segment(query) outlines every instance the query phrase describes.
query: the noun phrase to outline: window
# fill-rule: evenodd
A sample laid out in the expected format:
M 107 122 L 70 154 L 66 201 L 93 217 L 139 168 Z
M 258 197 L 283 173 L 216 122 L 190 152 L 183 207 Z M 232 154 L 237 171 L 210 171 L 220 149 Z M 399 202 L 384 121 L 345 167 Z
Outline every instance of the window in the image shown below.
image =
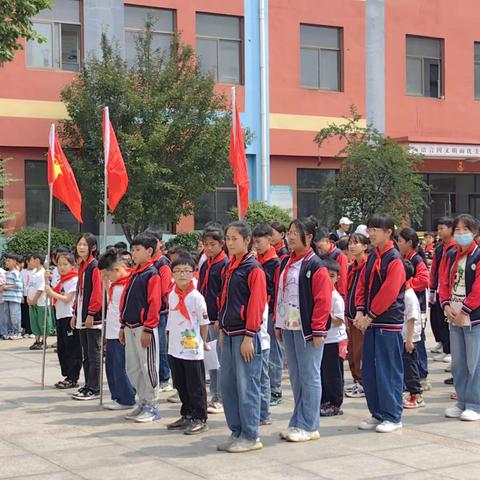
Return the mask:
M 26 58 L 28 67 L 62 70 L 78 72 L 80 68 L 81 34 L 80 19 L 80 0 L 56 0 L 54 8 L 40 11 L 32 20 L 35 30 L 46 39 L 46 43 L 39 43 L 35 41 L 27 41 Z
M 222 186 L 218 188 L 213 192 L 206 193 L 199 198 L 195 206 L 195 229 L 200 230 L 204 228 L 207 223 L 213 221 L 221 223 L 223 225 L 227 225 L 230 221 L 229 211 L 237 205 L 236 188 L 230 176 Z
M 238 17 L 197 13 L 196 18 L 196 51 L 200 66 L 203 72 L 211 72 L 217 82 L 235 84 L 240 84 L 242 81 L 242 50 L 241 19 Z
M 330 182 L 334 180 L 336 171 L 333 169 L 297 169 L 297 217 L 300 218 L 313 215 L 319 220 L 319 224 L 328 227 L 334 224 L 335 220 L 332 214 L 335 208 L 327 208 L 321 205 L 322 191 L 325 186 Z
M 341 28 L 300 25 L 301 37 L 301 83 L 302 87 L 337 91 L 341 90 Z
M 443 94 L 442 76 L 443 54 L 443 40 L 441 39 L 411 36 L 407 35 L 406 40 L 407 60 L 407 94 L 412 95 L 436 98 L 441 98 Z
M 137 56 L 136 43 L 138 36 L 144 32 L 147 23 L 151 24 L 152 34 L 152 49 L 157 50 L 168 58 L 170 56 L 171 48 L 171 44 L 175 29 L 175 16 L 173 10 L 129 6 L 125 6 L 125 59 L 129 65 L 134 65 Z
M 480 100 L 480 42 L 475 42 L 474 45 L 474 91 L 475 99 Z

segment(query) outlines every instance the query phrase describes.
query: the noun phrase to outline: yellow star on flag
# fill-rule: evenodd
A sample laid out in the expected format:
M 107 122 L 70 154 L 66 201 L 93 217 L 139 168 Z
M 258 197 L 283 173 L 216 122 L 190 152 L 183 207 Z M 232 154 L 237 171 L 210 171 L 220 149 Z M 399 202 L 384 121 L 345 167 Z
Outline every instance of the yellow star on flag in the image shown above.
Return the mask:
M 54 158 L 54 180 L 56 180 L 59 175 L 63 175 L 62 164 L 61 159 L 59 155 L 55 155 Z

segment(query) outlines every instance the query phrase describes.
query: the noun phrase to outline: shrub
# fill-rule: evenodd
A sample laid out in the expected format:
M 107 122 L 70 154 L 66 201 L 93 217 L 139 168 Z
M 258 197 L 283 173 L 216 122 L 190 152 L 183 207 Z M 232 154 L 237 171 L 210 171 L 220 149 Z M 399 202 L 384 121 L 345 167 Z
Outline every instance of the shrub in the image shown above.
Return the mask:
M 263 202 L 258 201 L 254 201 L 250 203 L 245 216 L 245 221 L 247 221 L 252 228 L 261 223 L 270 223 L 276 221 L 278 221 L 284 224 L 288 227 L 288 225 L 292 219 L 290 215 L 286 210 L 274 205 L 269 205 Z M 238 210 L 235 208 L 230 211 L 231 220 L 234 221 L 238 219 Z
M 181 246 L 194 253 L 197 249 L 198 244 L 201 239 L 201 234 L 198 232 L 192 231 L 194 232 L 181 233 L 172 238 L 167 241 L 165 245 L 167 249 L 171 248 L 175 246 Z

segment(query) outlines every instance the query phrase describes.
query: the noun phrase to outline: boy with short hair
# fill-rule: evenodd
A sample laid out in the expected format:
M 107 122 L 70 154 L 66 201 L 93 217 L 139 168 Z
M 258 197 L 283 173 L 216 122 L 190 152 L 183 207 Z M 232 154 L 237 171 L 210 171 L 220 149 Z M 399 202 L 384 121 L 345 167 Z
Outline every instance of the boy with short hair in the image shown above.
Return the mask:
M 146 234 L 141 234 L 136 236 L 131 244 L 132 258 L 137 267 L 132 273 L 125 287 L 120 304 L 120 318 L 121 328 L 119 334 L 119 340 L 125 347 L 127 374 L 138 395 L 138 405 L 124 417 L 128 420 L 133 420 L 139 423 L 154 421 L 160 419 L 159 404 L 158 351 L 158 334 L 159 314 L 162 300 L 161 296 L 160 277 L 154 265 L 154 257 L 158 241 L 153 236 Z
M 5 274 L 5 283 L 3 287 L 3 305 L 5 317 L 6 335 L 7 339 L 16 340 L 22 338 L 21 331 L 21 305 L 23 290 L 23 284 L 17 264 L 21 258 L 14 254 L 7 254 L 5 264 L 6 262 L 7 271 Z
M 207 419 L 207 396 L 205 382 L 204 351 L 210 348 L 207 344 L 208 329 L 209 321 L 205 299 L 195 287 L 193 281 L 195 269 L 195 263 L 191 257 L 180 257 L 171 263 L 175 286 L 169 296 L 169 310 L 167 326 L 168 338 L 168 357 L 175 387 L 178 392 L 182 404 L 180 419 L 166 426 L 170 430 L 183 430 L 185 435 L 192 435 L 199 434 L 208 430 Z

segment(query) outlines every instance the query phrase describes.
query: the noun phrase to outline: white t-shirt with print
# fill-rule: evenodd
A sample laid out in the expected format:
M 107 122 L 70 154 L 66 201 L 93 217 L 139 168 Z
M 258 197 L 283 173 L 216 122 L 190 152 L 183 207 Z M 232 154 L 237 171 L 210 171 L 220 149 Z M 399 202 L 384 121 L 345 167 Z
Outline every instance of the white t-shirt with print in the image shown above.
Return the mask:
M 337 343 L 348 338 L 347 335 L 345 323 L 343 323 L 339 326 L 335 326 L 332 320 L 332 324 L 330 328 L 327 332 L 327 336 L 325 340 L 325 344 Z M 334 289 L 332 293 L 332 300 L 331 315 L 340 319 L 344 321 L 345 317 L 345 306 L 344 301 L 342 297 L 337 290 Z
M 282 272 L 279 279 L 279 285 L 276 306 L 276 327 L 284 329 L 297 331 L 302 330 L 299 302 L 299 281 L 300 271 L 303 259 L 291 264 L 288 271 L 287 282 L 284 290 L 283 286 L 284 284 L 285 268 Z
M 459 260 L 455 274 L 454 282 L 451 295 L 450 306 L 452 308 L 453 312 L 458 313 L 462 309 L 464 300 L 465 300 L 466 296 L 465 271 L 466 267 L 467 256 L 465 256 Z M 467 326 L 471 324 L 470 319 L 470 315 L 467 315 L 465 321 L 464 325 Z
M 414 343 L 421 340 L 422 324 L 422 319 L 419 301 L 417 296 L 412 288 L 410 288 L 405 291 L 404 302 L 405 306 L 404 321 L 402 329 L 402 334 L 404 342 L 406 341 L 407 333 L 407 321 L 413 319 L 414 319 L 414 328 L 412 340 Z
M 124 289 L 125 285 L 115 285 L 112 290 L 112 295 L 107 307 L 106 320 L 106 326 L 105 335 L 106 339 L 118 339 L 120 330 L 120 303 L 121 299 Z
M 29 285 L 27 289 L 27 298 L 31 301 L 35 296 L 38 290 L 44 292 L 39 298 L 37 302 L 37 306 L 41 306 L 41 307 L 46 305 L 45 282 L 45 270 L 43 267 L 31 274 L 31 276 Z
M 69 302 L 64 302 L 60 300 L 56 300 L 55 307 L 56 318 L 59 319 L 72 317 L 73 313 L 74 295 Z M 65 295 L 75 293 L 77 285 L 78 279 L 76 276 L 64 282 L 60 290 L 60 294 Z
M 23 283 L 23 297 L 27 297 L 28 288 L 32 277 L 36 271 L 35 269 L 29 269 L 25 268 L 20 271 Z
M 178 297 L 174 289 L 169 295 L 169 308 L 168 319 L 166 329 L 169 333 L 168 346 L 168 354 L 176 358 L 188 360 L 204 360 L 204 352 L 203 341 L 200 334 L 200 326 L 205 325 L 209 325 L 209 321 L 205 299 L 198 290 L 194 289 L 185 297 L 185 304 L 190 316 L 190 321 L 181 314 L 179 310 L 175 310 L 178 304 Z

